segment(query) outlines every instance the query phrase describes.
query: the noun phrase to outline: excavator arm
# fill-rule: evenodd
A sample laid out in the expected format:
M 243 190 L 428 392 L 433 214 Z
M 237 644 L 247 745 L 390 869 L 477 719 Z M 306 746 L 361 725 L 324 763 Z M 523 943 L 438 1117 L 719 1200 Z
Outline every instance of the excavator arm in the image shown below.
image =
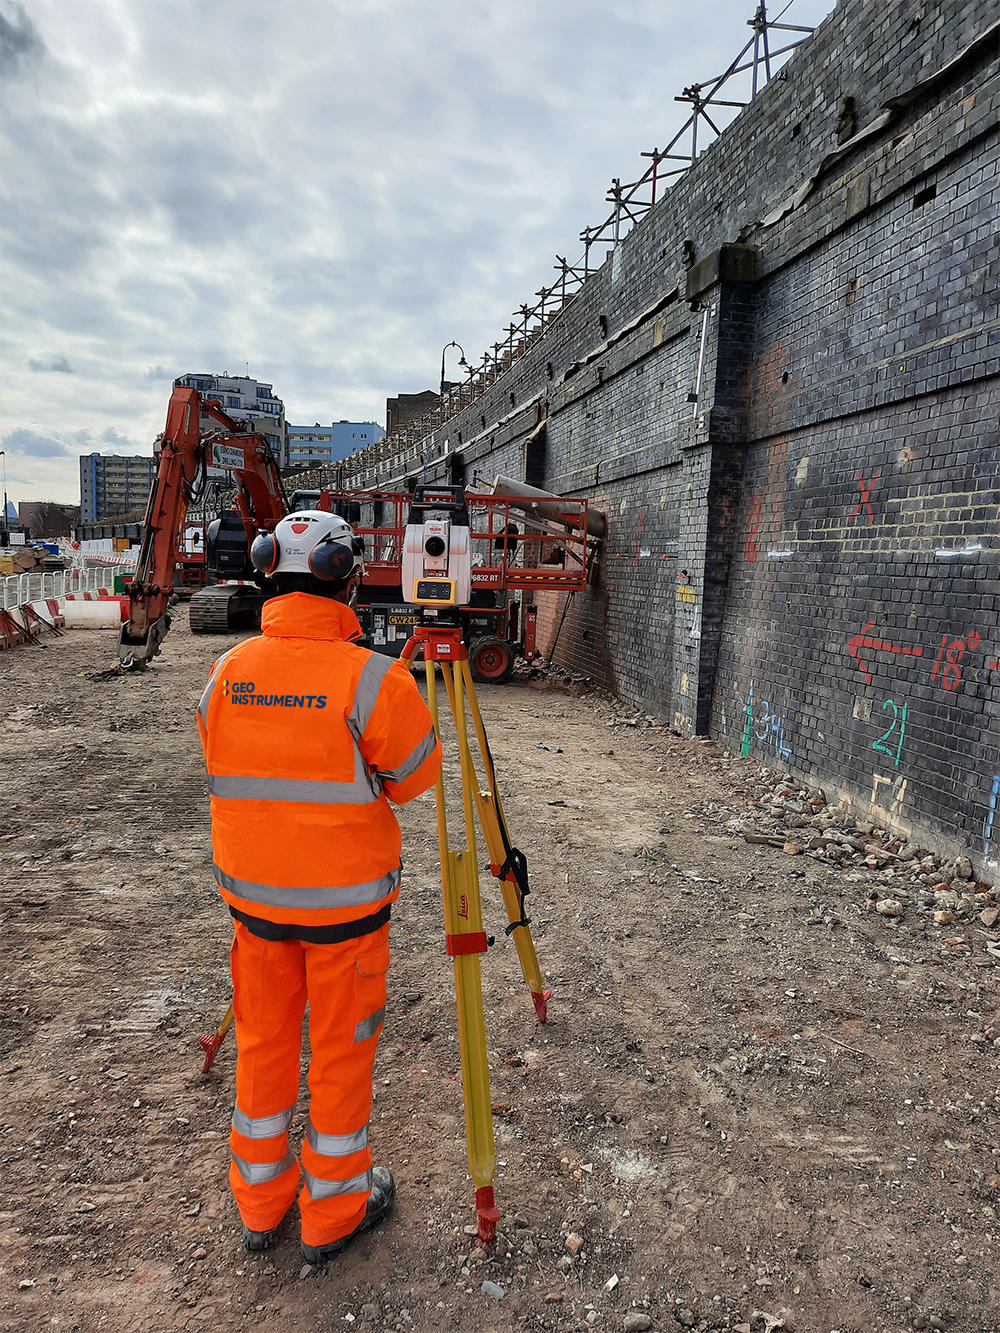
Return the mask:
M 246 429 L 246 424 L 228 416 L 217 399 L 203 399 L 195 389 L 179 385 L 173 390 L 145 515 L 135 574 L 130 590 L 130 612 L 120 634 L 119 659 L 122 668 L 142 667 L 157 653 L 169 626 L 167 610 L 174 584 L 174 572 L 179 552 L 179 538 L 190 502 L 195 497 L 207 465 L 223 467 L 233 472 L 238 486 L 237 505 L 250 543 L 258 530 L 270 531 L 287 511 L 287 501 L 276 461 L 265 437 Z M 210 416 L 221 429 L 201 435 L 200 415 Z

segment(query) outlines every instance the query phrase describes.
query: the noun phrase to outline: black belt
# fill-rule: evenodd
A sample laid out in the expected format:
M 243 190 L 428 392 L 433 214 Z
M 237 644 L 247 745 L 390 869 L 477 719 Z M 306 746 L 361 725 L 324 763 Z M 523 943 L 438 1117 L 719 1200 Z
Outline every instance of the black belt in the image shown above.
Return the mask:
M 263 939 L 276 942 L 295 941 L 317 944 L 327 944 L 338 943 L 363 937 L 380 929 L 390 921 L 391 905 L 387 904 L 378 912 L 356 920 L 326 925 L 312 926 L 294 923 L 279 923 L 251 916 L 230 906 L 231 916 L 242 923 L 254 935 Z

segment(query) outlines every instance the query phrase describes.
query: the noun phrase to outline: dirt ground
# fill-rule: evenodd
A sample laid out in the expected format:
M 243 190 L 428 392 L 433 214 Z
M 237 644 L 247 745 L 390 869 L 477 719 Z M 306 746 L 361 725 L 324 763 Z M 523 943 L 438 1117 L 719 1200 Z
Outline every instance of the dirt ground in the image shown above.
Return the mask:
M 553 998 L 547 1027 L 537 1025 L 488 875 L 483 886 L 496 943 L 484 963 L 501 1219 L 497 1249 L 484 1254 L 474 1239 L 450 964 L 444 952 L 432 795 L 402 810 L 406 871 L 394 922 L 389 1012 L 376 1067 L 373 1151 L 398 1177 L 395 1215 L 322 1272 L 304 1271 L 294 1224 L 271 1254 L 246 1256 L 226 1181 L 235 1051 L 231 1036 L 206 1077 L 196 1036 L 215 1027 L 228 1002 L 229 918 L 212 887 L 206 788 L 193 712 L 212 659 L 233 640 L 191 637 L 183 608 L 152 670 L 113 682 L 86 679 L 114 659 L 112 634 L 80 631 L 0 655 L 0 863 L 3 943 L 0 1041 L 0 1330 L 108 1331 L 397 1329 L 415 1333 L 476 1329 L 714 1330 L 885 1333 L 921 1327 L 987 1333 L 1000 1331 L 1000 1037 L 997 961 L 983 946 L 997 935 L 977 923 L 937 930 L 926 916 L 884 917 L 871 910 L 874 873 L 743 841 L 769 783 L 754 762 L 656 727 L 623 725 L 619 709 L 581 686 L 525 677 L 480 691 L 512 832 L 531 863 L 533 934 Z M 292 1137 L 300 1139 L 307 1105 L 302 1099 Z

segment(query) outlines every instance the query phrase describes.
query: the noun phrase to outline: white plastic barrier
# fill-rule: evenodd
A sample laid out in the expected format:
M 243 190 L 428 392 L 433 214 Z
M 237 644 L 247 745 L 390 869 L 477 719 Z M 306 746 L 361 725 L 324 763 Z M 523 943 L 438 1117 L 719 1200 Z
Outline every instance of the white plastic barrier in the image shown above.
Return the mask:
M 50 598 L 60 598 L 74 592 L 109 590 L 113 588 L 115 576 L 124 571 L 116 564 L 103 564 L 50 573 L 38 572 L 9 576 L 2 579 L 2 605 L 0 609 L 9 610 L 32 601 Z
M 5 577 L 0 582 L 2 586 L 2 609 L 7 610 L 37 600 L 49 598 L 61 598 L 74 592 L 109 590 L 113 588 L 115 575 L 120 572 L 115 566 L 102 566 L 49 573 L 29 573 Z
M 123 612 L 120 600 L 115 598 L 83 600 L 68 599 L 62 607 L 66 628 L 109 628 L 116 629 L 121 625 Z

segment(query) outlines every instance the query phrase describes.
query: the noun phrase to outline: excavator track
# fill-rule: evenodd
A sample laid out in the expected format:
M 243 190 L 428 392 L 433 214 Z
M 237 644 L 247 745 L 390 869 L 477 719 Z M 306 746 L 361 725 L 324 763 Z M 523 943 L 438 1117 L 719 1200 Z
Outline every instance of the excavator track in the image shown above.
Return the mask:
M 241 628 L 252 627 L 254 607 L 258 618 L 261 598 L 256 591 L 237 584 L 220 584 L 198 590 L 192 597 L 189 606 L 189 626 L 192 634 L 225 634 Z

